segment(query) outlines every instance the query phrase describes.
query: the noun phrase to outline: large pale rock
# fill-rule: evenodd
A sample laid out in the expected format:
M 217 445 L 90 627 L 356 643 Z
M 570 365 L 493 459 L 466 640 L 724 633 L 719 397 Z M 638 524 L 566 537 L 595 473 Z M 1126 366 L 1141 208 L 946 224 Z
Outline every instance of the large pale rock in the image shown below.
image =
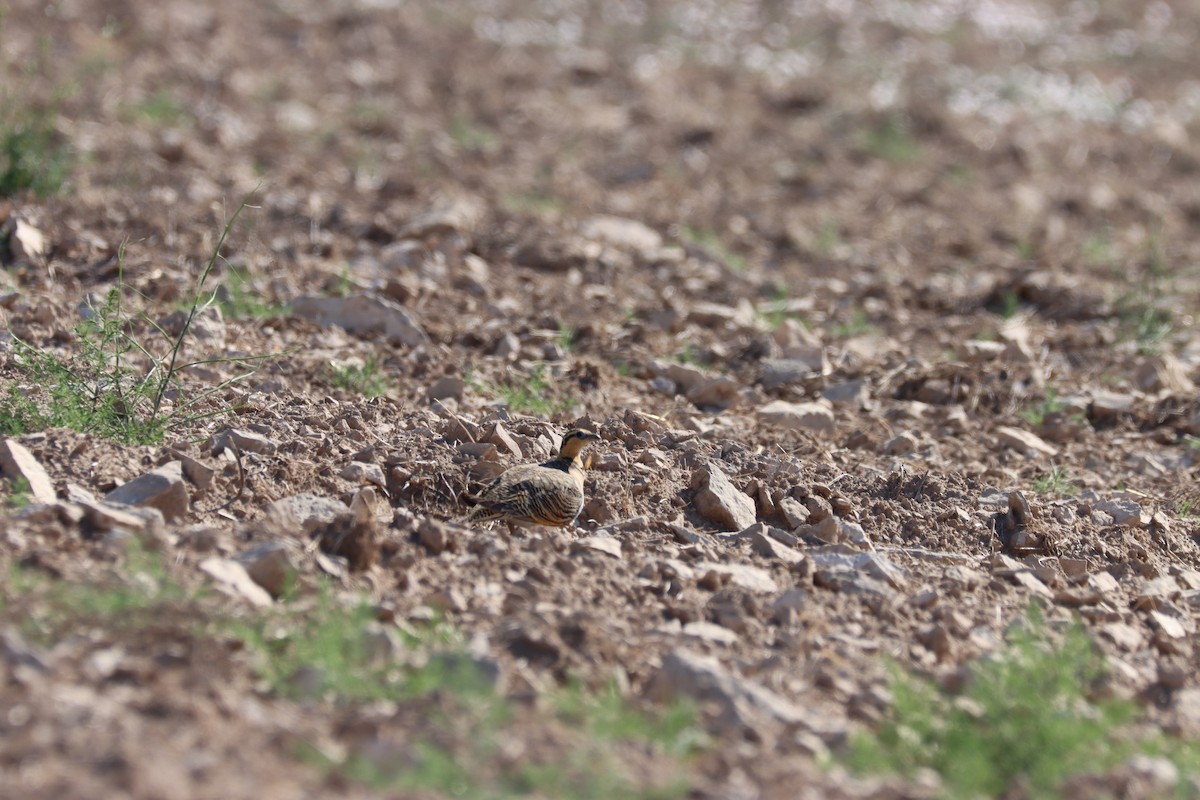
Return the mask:
M 212 557 L 201 561 L 198 567 L 213 579 L 217 586 L 228 594 L 245 600 L 256 607 L 265 607 L 272 604 L 272 596 L 252 579 L 242 564 L 231 559 Z
M 682 649 L 666 654 L 659 670 L 650 680 L 647 691 L 652 699 L 666 703 L 681 696 L 716 705 L 719 710 L 715 724 L 720 733 L 753 734 L 762 736 L 762 726 L 772 724 L 788 726 L 799 725 L 805 722 L 803 710 L 790 701 L 762 685 L 728 671 L 714 658 Z
M 649 367 L 654 376 L 652 384 L 664 391 L 674 394 L 680 394 L 700 408 L 722 409 L 727 408 L 737 400 L 740 388 L 736 382 L 725 376 L 713 376 L 706 372 L 693 366 L 663 361 L 652 361 Z
M 30 223 L 18 217 L 15 221 L 14 227 L 9 239 L 9 246 L 16 263 L 28 262 L 33 263 L 42 259 L 47 251 L 47 245 L 45 237 L 41 231 Z
M 264 517 L 271 519 L 285 521 L 294 520 L 305 533 L 310 533 L 317 528 L 330 524 L 340 515 L 346 513 L 350 508 L 340 500 L 311 493 L 302 493 L 278 499 L 268 504 L 264 510 Z
M 1135 399 L 1132 394 L 1115 392 L 1104 390 L 1094 390 L 1092 394 L 1092 401 L 1089 409 L 1091 420 L 1098 422 L 1110 421 L 1119 416 L 1131 413 L 1134 405 Z
M 1058 454 L 1059 450 L 1036 435 L 1028 431 L 1006 426 L 999 426 L 996 431 L 998 439 L 1002 445 L 1029 457 L 1043 455 L 1052 457 Z
M 833 432 L 835 421 L 834 411 L 827 401 L 806 402 L 796 403 L 780 400 L 776 400 L 761 406 L 756 413 L 764 423 L 784 428 L 822 433 Z
M 725 531 L 740 531 L 753 525 L 756 520 L 756 511 L 754 501 L 735 487 L 718 467 L 710 464 L 697 469 L 693 474 L 691 483 L 695 490 L 694 505 L 701 515 Z
M 803 382 L 808 379 L 819 378 L 824 372 L 824 349 L 818 346 L 805 353 L 803 357 L 777 358 L 762 359 L 759 381 L 763 388 L 768 390 Z
M 413 347 L 429 343 L 428 336 L 408 311 L 392 300 L 380 296 L 360 294 L 349 297 L 306 296 L 298 298 L 289 305 L 291 312 L 325 326 L 336 325 L 355 335 L 380 333 L 393 341 Z
M 382 469 L 378 464 L 353 461 L 344 467 L 338 476 L 346 480 L 359 485 L 370 484 L 386 489 L 386 480 Z
M 1141 505 L 1126 496 L 1098 501 L 1094 507 L 1112 517 L 1115 525 L 1129 528 L 1148 527 L 1150 519 L 1148 515 L 1143 513 Z
M 814 581 L 818 585 L 844 592 L 872 594 L 892 597 L 894 590 L 905 588 L 907 580 L 904 570 L 897 566 L 884 555 L 874 552 L 850 554 L 834 548 L 810 551 L 809 556 L 814 566 Z
M 412 217 L 398 232 L 397 237 L 401 239 L 419 239 L 450 234 L 457 234 L 469 237 L 473 235 L 479 227 L 486 213 L 487 205 L 483 200 L 475 196 L 462 194 L 441 198 L 425 210 Z
M 276 451 L 277 445 L 265 436 L 254 432 L 231 428 L 216 433 L 207 441 L 207 446 L 212 454 L 217 455 L 227 449 L 242 453 L 250 453 L 262 455 L 270 455 Z
M 0 440 L 0 466 L 5 476 L 13 480 L 22 479 L 28 483 L 30 493 L 37 502 L 52 503 L 58 498 L 47 472 L 28 449 L 13 439 Z
M 90 491 L 74 484 L 67 484 L 67 496 L 70 503 L 82 509 L 82 521 L 94 532 L 103 532 L 122 529 L 140 534 L 139 539 L 145 543 L 157 543 L 163 537 L 164 523 L 164 514 L 156 508 L 150 507 L 139 508 L 113 505 L 97 499 Z
M 653 258 L 662 249 L 663 239 L 661 234 L 639 221 L 607 215 L 597 215 L 584 220 L 580 227 L 580 232 L 585 238 L 622 249 L 634 252 L 646 259 Z
M 620 541 L 611 535 L 597 534 L 573 541 L 570 548 L 572 553 L 593 552 L 601 553 L 618 559 L 622 559 L 622 546 Z
M 734 404 L 738 397 L 740 387 L 737 383 L 727 377 L 719 376 L 706 381 L 696 386 L 685 394 L 687 399 L 699 408 L 704 409 L 722 410 L 728 408 Z
M 804 561 L 804 555 L 797 550 L 781 542 L 777 534 L 782 534 L 782 531 L 774 531 L 764 523 L 757 523 L 739 533 L 739 539 L 748 539 L 752 550 L 763 557 L 790 565 L 795 565 Z
M 250 578 L 273 597 L 278 597 L 283 594 L 294 579 L 297 569 L 292 553 L 292 546 L 284 541 L 274 541 L 256 547 L 237 556 L 235 561 L 244 567 Z
M 694 568 L 702 573 L 702 577 L 715 578 L 718 585 L 725 582 L 757 593 L 772 593 L 778 591 L 778 585 L 769 571 L 756 567 L 735 563 L 706 562 L 695 563 Z
M 151 507 L 160 510 L 167 521 L 177 520 L 188 512 L 189 498 L 182 471 L 182 464 L 178 461 L 172 461 L 123 484 L 107 494 L 105 500 L 140 507 Z
M 1191 394 L 1195 392 L 1196 386 L 1189 377 L 1183 364 L 1177 359 L 1168 355 L 1161 355 L 1148 358 L 1140 363 L 1135 370 L 1134 381 L 1140 390 L 1152 393 L 1163 392 L 1177 394 Z

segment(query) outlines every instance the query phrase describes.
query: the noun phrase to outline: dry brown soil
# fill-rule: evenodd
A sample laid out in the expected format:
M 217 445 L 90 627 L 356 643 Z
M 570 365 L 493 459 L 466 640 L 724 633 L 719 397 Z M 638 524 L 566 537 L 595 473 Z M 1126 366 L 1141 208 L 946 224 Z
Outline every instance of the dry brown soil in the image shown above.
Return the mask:
M 206 287 L 224 301 L 184 342 L 186 391 L 199 392 L 245 370 L 235 357 L 271 355 L 201 406 L 237 410 L 170 430 L 163 445 L 133 446 L 59 428 L 18 437 L 47 470 L 61 504 L 9 511 L 0 544 L 4 572 L 78 583 L 126 573 L 125 543 L 67 500 L 77 486 L 98 496 L 182 454 L 216 471 L 210 487 L 188 480 L 189 509 L 148 536 L 181 586 L 208 590 L 187 606 L 122 625 L 99 616 L 46 643 L 23 639 L 30 608 L 10 580 L 0 635 L 0 793 L 11 798 L 388 796 L 297 756 L 299 742 L 334 752 L 398 753 L 423 716 L 411 708 L 287 699 L 271 689 L 232 638 L 203 632 L 193 617 L 263 614 L 198 567 L 279 539 L 292 542 L 301 605 L 331 580 L 340 596 L 365 596 L 404 630 L 438 614 L 501 667 L 504 692 L 529 699 L 571 677 L 658 702 L 681 655 L 711 657 L 740 689 L 765 690 L 763 703 L 700 704 L 713 743 L 688 768 L 690 790 L 711 797 L 841 796 L 928 790 L 819 768 L 816 756 L 882 717 L 890 661 L 952 684 L 1037 599 L 1053 624 L 1079 617 L 1110 660 L 1110 686 L 1171 735 L 1197 736 L 1198 505 L 1200 341 L 1193 334 L 1200 274 L 1200 97 L 1195 80 L 1196 1 L 1031 4 L 687 2 L 158 2 L 2 0 L 0 34 L 3 102 L 47 109 L 76 160 L 61 193 L 0 200 L 3 329 L 64 359 L 80 348 L 80 314 L 124 277 L 133 334 L 155 341 L 148 324 L 187 304 L 226 220 L 249 197 Z M 564 530 L 461 527 L 462 495 L 508 465 L 546 458 L 573 422 L 600 432 L 579 526 Z M 271 502 L 305 493 L 369 508 L 358 550 L 290 522 Z M 302 310 L 302 298 L 383 298 L 393 328 L 364 326 L 361 308 L 332 325 Z M 387 390 L 371 400 L 333 380 L 341 364 L 378 365 Z M 273 451 L 215 454 L 208 437 L 231 426 L 266 437 Z M 703 486 L 718 469 L 743 498 L 741 510 L 713 508 Z M 532 720 L 516 754 L 565 746 Z M 36 395 L 8 337 L 3 380 Z M 651 758 L 628 757 L 634 776 L 655 773 Z

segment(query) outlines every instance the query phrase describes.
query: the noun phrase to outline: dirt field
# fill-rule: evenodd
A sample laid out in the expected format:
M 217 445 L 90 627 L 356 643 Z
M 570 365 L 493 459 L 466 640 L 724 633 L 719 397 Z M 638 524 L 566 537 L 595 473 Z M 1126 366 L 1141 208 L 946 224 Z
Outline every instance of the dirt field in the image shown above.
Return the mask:
M 936 773 L 874 777 L 845 767 L 848 744 L 888 718 L 894 664 L 953 692 L 1036 603 L 1055 633 L 1078 618 L 1109 665 L 1095 692 L 1136 702 L 1138 725 L 1186 743 L 1200 736 L 1195 630 L 1200 613 L 1200 340 L 1192 334 L 1200 295 L 1200 3 L 623 2 L 158 2 L 0 0 L 0 169 L 30 156 L 31 176 L 0 197 L 5 402 L 0 419 L 37 464 L 3 452 L 12 489 L 0 536 L 0 796 L 34 798 L 627 796 L 633 789 L 713 798 L 931 796 L 947 790 Z M 443 690 L 406 700 L 338 690 L 302 667 L 273 682 L 272 651 L 304 662 L 299 636 L 272 638 L 273 627 L 352 607 L 368 602 L 367 629 L 386 669 L 440 670 L 420 641 L 431 624 L 451 632 L 514 714 L 485 758 L 476 751 L 484 705 Z M 139 341 L 120 366 L 142 376 L 162 360 L 192 307 L 216 293 L 182 336 L 176 379 L 159 397 L 166 428 L 125 443 L 46 411 L 68 402 L 34 363 L 80 365 L 110 319 L 112 342 Z M 705 741 L 686 755 L 620 742 L 600 771 L 621 784 L 512 782 L 517 767 L 588 760 L 590 734 L 546 710 L 562 687 L 615 695 L 651 714 L 689 702 Z M 578 525 L 565 529 L 463 526 L 464 501 L 508 465 L 548 459 L 571 425 L 599 432 Z M 1070 796 L 1198 796 L 1200 769 L 1170 777 L 1129 761 L 1061 790 Z M 474 783 L 413 785 L 402 777 L 429 737 Z M 163 513 L 111 509 L 102 498 L 157 467 L 157 477 L 117 493 Z M 108 410 L 122 423 L 154 412 L 132 395 Z M 33 402 L 48 430 L 20 428 Z M 256 624 L 265 650 L 230 631 Z M 38 463 L 54 496 L 37 496 Z

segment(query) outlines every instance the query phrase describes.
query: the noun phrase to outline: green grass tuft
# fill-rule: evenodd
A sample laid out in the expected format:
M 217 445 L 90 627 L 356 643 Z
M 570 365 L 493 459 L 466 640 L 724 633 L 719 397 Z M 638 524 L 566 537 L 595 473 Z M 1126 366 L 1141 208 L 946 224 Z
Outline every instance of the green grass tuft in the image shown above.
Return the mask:
M 545 364 L 537 363 L 527 375 L 521 376 L 512 371 L 504 381 L 495 384 L 480 380 L 468 375 L 465 380 L 474 390 L 483 394 L 493 396 L 503 401 L 507 408 L 514 412 L 547 417 L 565 414 L 575 405 L 569 397 L 562 396 L 547 374 Z
M 337 363 L 329 365 L 326 378 L 331 385 L 354 392 L 368 398 L 377 397 L 386 393 L 390 383 L 387 375 L 383 372 L 377 359 L 369 358 L 361 364 L 351 363 Z
M 1104 659 L 1078 622 L 1055 638 L 1036 607 L 1032 607 L 1026 619 L 1009 630 L 1004 647 L 973 665 L 965 690 L 955 696 L 916 676 L 897 670 L 892 679 L 893 708 L 877 732 L 857 736 L 851 743 L 850 764 L 860 772 L 912 774 L 926 767 L 940 774 L 946 797 L 1000 797 L 1020 786 L 1022 797 L 1057 797 L 1065 778 L 1113 767 L 1137 752 L 1163 753 L 1194 773 L 1195 744 L 1176 746 L 1156 735 L 1137 735 L 1131 724 L 1137 711 L 1133 703 L 1098 695 L 1106 670 Z
M 70 172 L 73 161 L 72 151 L 57 131 L 52 113 L 17 106 L 6 110 L 0 109 L 0 196 L 11 197 L 24 190 L 32 190 L 36 195 L 44 197 L 53 195 L 60 191 Z M 13 98 L 0 95 L 0 107 L 12 102 Z
M 920 148 L 904 120 L 896 116 L 890 116 L 865 132 L 863 146 L 868 154 L 896 164 L 911 164 L 920 158 Z
M 1065 402 L 1059 399 L 1055 390 L 1047 387 L 1044 400 L 1028 407 L 1020 412 L 1021 418 L 1035 427 L 1043 424 L 1047 415 L 1063 410 L 1066 406 Z

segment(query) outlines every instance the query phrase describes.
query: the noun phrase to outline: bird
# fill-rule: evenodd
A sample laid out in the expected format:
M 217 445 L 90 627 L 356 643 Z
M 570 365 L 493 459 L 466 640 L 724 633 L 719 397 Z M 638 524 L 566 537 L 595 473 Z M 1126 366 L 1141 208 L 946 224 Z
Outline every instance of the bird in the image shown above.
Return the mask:
M 554 459 L 537 465 L 532 464 L 515 466 L 502 473 L 476 496 L 465 495 L 463 500 L 475 506 L 466 517 L 467 522 L 502 520 L 512 523 L 563 527 L 572 524 L 583 508 L 585 472 L 590 460 L 584 462 L 581 453 L 590 443 L 601 438 L 589 430 L 573 429 L 564 434 L 558 454 Z

